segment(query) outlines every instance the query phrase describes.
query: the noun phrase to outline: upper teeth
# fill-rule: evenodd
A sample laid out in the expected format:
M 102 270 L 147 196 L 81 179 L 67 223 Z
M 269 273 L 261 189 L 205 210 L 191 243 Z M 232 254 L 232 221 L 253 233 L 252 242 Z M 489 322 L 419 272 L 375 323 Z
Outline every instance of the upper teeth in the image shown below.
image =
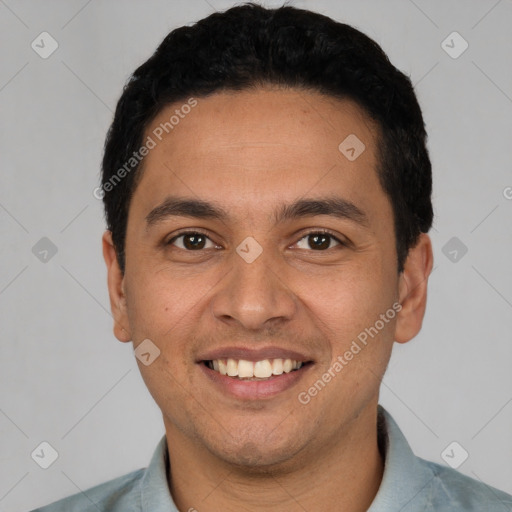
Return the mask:
M 255 362 L 244 360 L 237 360 L 230 358 L 226 359 L 220 359 L 209 361 L 208 366 L 212 369 L 224 375 L 241 378 L 268 378 L 274 375 L 279 375 L 290 372 L 301 367 L 303 363 L 292 359 L 275 359 L 271 360 L 267 359 Z

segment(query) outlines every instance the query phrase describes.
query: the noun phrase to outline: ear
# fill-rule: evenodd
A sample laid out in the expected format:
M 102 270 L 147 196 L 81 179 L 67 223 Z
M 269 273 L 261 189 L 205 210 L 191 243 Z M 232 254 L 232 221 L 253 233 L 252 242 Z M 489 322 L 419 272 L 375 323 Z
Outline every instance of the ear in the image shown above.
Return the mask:
M 422 233 L 419 238 L 417 244 L 409 250 L 404 266 L 403 270 L 399 277 L 399 301 L 402 307 L 397 316 L 397 320 L 395 332 L 395 342 L 404 343 L 415 337 L 421 329 L 426 307 L 428 279 L 432 269 L 433 261 L 432 244 L 430 238 L 427 234 Z
M 103 235 L 102 239 L 103 255 L 107 267 L 108 283 L 108 287 L 110 299 L 110 305 L 114 320 L 113 332 L 117 339 L 122 342 L 126 342 L 131 341 L 131 337 L 126 306 L 126 302 L 124 290 L 124 277 L 119 266 L 116 251 L 112 239 L 112 233 L 107 230 Z

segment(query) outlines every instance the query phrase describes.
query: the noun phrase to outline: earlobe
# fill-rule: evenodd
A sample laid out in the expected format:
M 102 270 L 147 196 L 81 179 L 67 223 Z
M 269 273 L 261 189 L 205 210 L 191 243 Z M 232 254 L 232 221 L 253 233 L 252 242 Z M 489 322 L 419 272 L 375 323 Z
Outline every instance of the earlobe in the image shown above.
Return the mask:
M 113 331 L 115 336 L 119 341 L 126 342 L 131 341 L 131 337 L 126 307 L 126 302 L 124 288 L 124 276 L 119 266 L 116 251 L 112 239 L 112 233 L 108 230 L 103 234 L 102 241 L 103 255 L 107 269 L 107 278 L 111 309 L 114 321 Z
M 397 321 L 395 331 L 395 341 L 402 343 L 409 341 L 417 335 L 421 328 L 426 308 L 428 278 L 432 270 L 433 262 L 432 246 L 430 238 L 427 234 L 423 233 L 420 236 L 416 245 L 410 249 L 404 266 L 404 270 L 399 277 L 399 300 L 402 308 L 397 317 Z

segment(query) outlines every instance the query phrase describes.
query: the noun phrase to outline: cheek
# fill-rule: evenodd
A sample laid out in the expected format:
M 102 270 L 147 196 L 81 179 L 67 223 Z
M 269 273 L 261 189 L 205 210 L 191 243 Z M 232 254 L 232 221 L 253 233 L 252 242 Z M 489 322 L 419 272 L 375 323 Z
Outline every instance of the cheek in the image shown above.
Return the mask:
M 140 372 L 151 394 L 160 407 L 169 407 L 168 401 L 179 401 L 186 398 L 183 394 L 183 390 L 189 387 L 190 354 L 187 350 L 195 325 L 191 317 L 197 309 L 201 297 L 204 293 L 200 293 L 172 276 L 167 269 L 146 269 L 136 275 L 127 273 L 126 291 L 128 315 L 135 345 L 146 339 L 151 340 L 160 351 L 158 356 L 149 366 L 137 361 Z
M 330 361 L 324 361 L 321 371 L 334 373 L 337 377 L 332 387 L 333 395 L 327 394 L 322 400 L 338 399 L 333 397 L 345 395 L 344 389 L 351 388 L 353 396 L 369 397 L 374 393 L 376 383 L 385 370 L 393 343 L 396 312 L 393 308 L 396 290 L 392 272 L 386 270 L 383 262 L 375 261 L 370 275 L 367 267 L 359 272 L 340 272 L 324 286 L 321 292 L 311 297 L 311 309 L 317 320 L 317 327 L 323 331 L 330 346 Z
M 200 300 L 202 294 L 198 292 L 198 287 L 189 286 L 173 276 L 166 269 L 156 270 L 148 269 L 135 275 L 127 274 L 126 299 L 130 325 L 135 336 L 151 337 L 150 335 L 157 337 L 172 337 L 172 332 L 183 328 L 191 312 Z
M 392 306 L 396 292 L 396 286 L 389 271 L 385 271 L 381 262 L 375 261 L 373 265 L 369 265 L 359 270 L 353 268 L 334 272 L 327 278 L 316 281 L 316 286 L 308 291 L 303 287 L 304 302 L 308 302 L 315 315 L 338 336 L 346 341 L 347 336 L 357 335 L 361 330 L 374 324 L 376 320 Z

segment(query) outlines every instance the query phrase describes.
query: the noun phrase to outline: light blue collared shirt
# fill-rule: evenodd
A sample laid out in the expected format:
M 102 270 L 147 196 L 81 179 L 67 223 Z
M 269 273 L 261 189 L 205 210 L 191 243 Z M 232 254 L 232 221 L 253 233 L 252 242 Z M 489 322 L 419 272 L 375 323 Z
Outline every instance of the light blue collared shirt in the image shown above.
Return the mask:
M 464 475 L 454 470 L 415 456 L 401 431 L 389 413 L 379 404 L 379 442 L 382 446 L 385 454 L 384 474 L 378 492 L 367 512 L 451 512 L 455 511 L 502 512 L 512 512 L 512 496 Z M 168 485 L 167 471 L 169 460 L 165 434 L 157 445 L 149 465 L 146 469 L 140 469 L 66 498 L 31 512 L 179 512 L 172 498 Z M 195 507 L 201 509 L 200 504 Z

